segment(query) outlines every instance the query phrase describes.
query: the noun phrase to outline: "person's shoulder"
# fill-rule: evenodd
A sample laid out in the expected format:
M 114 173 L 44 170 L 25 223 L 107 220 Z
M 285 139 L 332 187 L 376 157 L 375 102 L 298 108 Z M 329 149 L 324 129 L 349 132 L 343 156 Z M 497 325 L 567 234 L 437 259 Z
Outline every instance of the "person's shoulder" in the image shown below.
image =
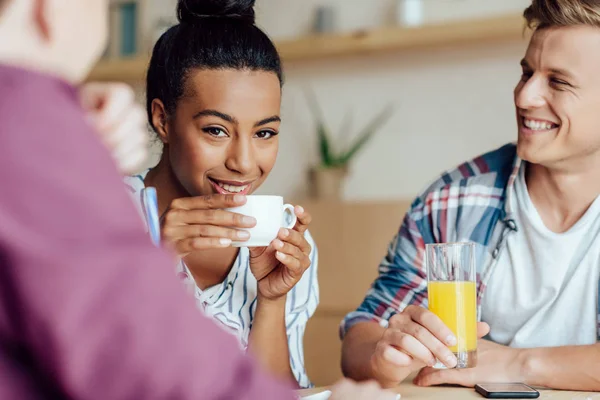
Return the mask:
M 447 191 L 454 187 L 461 187 L 463 192 L 469 188 L 477 187 L 482 190 L 504 190 L 512 171 L 517 156 L 515 144 L 511 143 L 481 155 L 461 164 L 454 168 L 443 173 L 418 196 L 417 201 L 426 201 L 426 199 L 442 191 Z
M 142 202 L 141 191 L 145 187 L 144 180 L 145 172 L 138 174 L 124 177 L 123 180 L 126 190 L 133 202 L 135 207 L 143 220 L 145 220 Z
M 2 96 L 0 100 L 0 118 L 2 122 L 1 133 L 5 151 L 12 151 L 16 152 L 25 151 L 29 148 L 35 151 L 52 151 L 54 146 L 62 146 L 67 154 L 69 146 L 76 147 L 82 145 L 87 146 L 87 136 L 83 132 L 92 130 L 90 126 L 86 125 L 78 99 L 76 89 L 67 83 L 56 78 L 27 70 L 0 65 L 0 92 Z
M 80 104 L 77 89 L 68 83 L 54 77 L 20 69 L 0 66 L 0 119 L 2 123 L 0 130 L 3 146 L 0 147 L 0 168 L 9 170 L 15 176 L 26 176 L 30 174 L 41 174 L 62 176 L 72 184 L 85 179 L 93 181 L 97 187 L 110 186 L 114 179 L 114 162 L 85 117 L 85 113 Z
M 123 181 L 129 193 L 134 195 L 138 193 L 145 187 L 144 178 L 144 173 L 128 176 L 123 177 Z
M 47 114 L 56 122 L 64 121 L 66 116 L 73 114 L 78 117 L 82 113 L 78 101 L 76 88 L 61 80 L 50 76 L 23 69 L 4 66 L 0 66 L 0 89 L 3 99 L 0 112 L 17 117 L 20 125 L 37 122 L 40 118 L 21 118 L 28 115 L 38 116 L 42 113 Z M 54 113 L 58 109 L 62 113 Z

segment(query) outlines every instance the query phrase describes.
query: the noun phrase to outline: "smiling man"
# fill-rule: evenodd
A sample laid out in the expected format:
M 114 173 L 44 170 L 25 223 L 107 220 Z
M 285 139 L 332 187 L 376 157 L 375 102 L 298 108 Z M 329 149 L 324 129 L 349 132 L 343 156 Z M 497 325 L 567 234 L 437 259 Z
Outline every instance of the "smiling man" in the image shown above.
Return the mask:
M 534 33 L 521 64 L 523 72 L 514 93 L 518 131 L 518 145 L 508 145 L 468 162 L 445 174 L 415 200 L 380 267 L 380 274 L 362 304 L 342 322 L 341 332 L 344 339 L 342 364 L 346 375 L 358 379 L 375 378 L 387 386 L 393 386 L 420 369 L 414 383 L 425 386 L 446 383 L 472 386 L 478 383 L 523 381 L 535 385 L 564 389 L 600 390 L 599 298 L 600 238 L 600 0 L 535 0 L 523 13 Z M 457 340 L 438 318 L 427 310 L 426 276 L 423 262 L 425 243 L 472 241 L 482 244 L 478 265 L 478 305 L 480 338 L 478 367 L 471 369 L 434 370 L 430 367 L 436 358 L 450 367 L 456 366 L 456 357 L 447 348 Z

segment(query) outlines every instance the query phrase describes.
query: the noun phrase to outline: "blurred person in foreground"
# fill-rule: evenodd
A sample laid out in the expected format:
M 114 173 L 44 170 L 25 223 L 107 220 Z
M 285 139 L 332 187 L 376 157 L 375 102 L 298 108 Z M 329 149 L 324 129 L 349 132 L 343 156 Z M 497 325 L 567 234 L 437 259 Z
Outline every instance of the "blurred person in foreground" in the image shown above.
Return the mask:
M 106 38 L 107 0 L 0 0 L 0 138 L 0 179 L 4 185 L 0 201 L 0 399 L 62 398 L 67 399 L 294 399 L 292 390 L 264 374 L 250 358 L 240 352 L 234 339 L 199 313 L 172 273 L 170 256 L 151 244 L 121 182 L 119 172 L 92 126 L 75 85 L 83 80 L 102 51 Z M 381 391 L 376 384 L 360 385 L 344 381 L 334 388 L 334 397 L 393 399 L 395 395 Z
M 374 378 L 387 387 L 396 385 L 412 373 L 420 370 L 414 382 L 419 385 L 455 384 L 469 386 L 485 382 L 522 382 L 551 388 L 596 391 L 600 390 L 599 296 L 600 240 L 600 0 L 534 0 L 523 14 L 534 32 L 521 64 L 522 75 L 514 91 L 518 141 L 466 163 L 446 173 L 415 200 L 379 269 L 380 273 L 360 307 L 346 317 L 341 326 L 343 341 L 343 368 L 346 375 L 356 379 Z M 476 241 L 484 250 L 478 264 L 478 292 L 479 336 L 478 365 L 471 369 L 432 370 L 436 358 L 451 368 L 458 362 L 448 347 L 457 343 L 454 335 L 437 316 L 428 311 L 426 272 L 424 266 L 425 243 Z

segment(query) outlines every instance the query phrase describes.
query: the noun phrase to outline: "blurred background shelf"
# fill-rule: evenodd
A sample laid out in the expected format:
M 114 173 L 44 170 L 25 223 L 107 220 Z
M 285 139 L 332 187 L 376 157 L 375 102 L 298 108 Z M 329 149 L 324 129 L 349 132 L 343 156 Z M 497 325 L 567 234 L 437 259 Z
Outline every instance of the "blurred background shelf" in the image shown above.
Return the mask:
M 309 36 L 292 40 L 277 41 L 276 43 L 284 62 L 311 60 L 345 56 L 352 56 L 422 48 L 432 48 L 451 45 L 462 45 L 524 39 L 524 20 L 521 15 L 513 14 L 431 25 L 410 28 L 388 27 L 359 32 Z M 149 58 L 145 55 L 125 59 L 103 60 L 93 69 L 88 80 L 106 80 L 138 81 L 144 79 Z
M 148 66 L 149 57 L 138 56 L 138 57 L 104 60 L 99 63 L 92 71 L 87 80 L 112 81 L 137 81 L 145 79 L 146 70 Z

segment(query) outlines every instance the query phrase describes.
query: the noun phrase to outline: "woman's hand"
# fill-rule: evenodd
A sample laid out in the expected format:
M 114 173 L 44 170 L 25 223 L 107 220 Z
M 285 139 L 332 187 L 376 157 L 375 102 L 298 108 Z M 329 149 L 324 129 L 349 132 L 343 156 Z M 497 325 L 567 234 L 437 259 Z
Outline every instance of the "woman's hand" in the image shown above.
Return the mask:
M 268 247 L 250 248 L 250 268 L 258 283 L 258 291 L 259 299 L 276 300 L 286 295 L 298 282 L 311 264 L 310 257 L 311 247 L 304 235 L 312 219 L 311 215 L 299 206 L 295 206 L 294 211 L 297 218 L 297 222 L 293 229 L 280 229 L 278 236 Z
M 251 235 L 245 230 L 256 225 L 256 220 L 251 217 L 223 210 L 227 208 L 240 206 L 246 203 L 246 199 L 244 195 L 215 194 L 201 197 L 191 197 L 175 199 L 161 218 L 161 231 L 162 239 L 172 246 L 181 258 L 196 250 L 229 247 L 233 241 L 247 241 Z

